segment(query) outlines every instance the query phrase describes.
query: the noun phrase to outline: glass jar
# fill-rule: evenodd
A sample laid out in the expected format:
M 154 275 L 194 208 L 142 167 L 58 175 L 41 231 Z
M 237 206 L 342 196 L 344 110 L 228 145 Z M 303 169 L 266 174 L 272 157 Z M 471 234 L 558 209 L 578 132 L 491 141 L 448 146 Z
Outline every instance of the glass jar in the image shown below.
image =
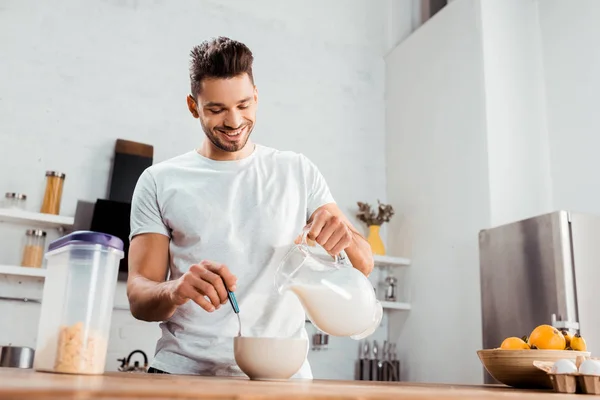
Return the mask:
M 46 232 L 42 230 L 32 230 L 26 230 L 26 238 L 22 256 L 21 266 L 28 267 L 41 268 L 42 266 L 45 244 Z
M 5 200 L 3 204 L 3 208 L 16 209 L 25 210 L 26 201 L 27 197 L 25 194 L 11 192 L 5 193 Z
M 385 281 L 387 285 L 386 288 L 385 297 L 385 301 L 389 301 L 394 302 L 397 300 L 397 279 L 390 275 L 386 277 Z
M 64 182 L 66 174 L 54 171 L 46 171 L 46 185 L 44 197 L 40 212 L 43 213 L 58 215 L 60 210 L 61 201 Z
M 44 285 L 33 368 L 38 371 L 72 374 L 100 374 L 104 373 L 113 307 L 113 300 L 116 287 L 120 260 L 124 257 L 123 241 L 117 237 L 102 233 L 86 231 L 77 231 L 49 243 L 46 255 L 46 264 L 47 272 Z

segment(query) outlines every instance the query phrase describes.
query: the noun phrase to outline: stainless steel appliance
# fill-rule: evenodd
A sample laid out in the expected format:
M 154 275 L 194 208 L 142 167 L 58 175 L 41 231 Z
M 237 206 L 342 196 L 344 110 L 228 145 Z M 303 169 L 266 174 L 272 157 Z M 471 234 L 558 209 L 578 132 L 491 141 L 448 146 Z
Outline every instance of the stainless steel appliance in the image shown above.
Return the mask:
M 600 353 L 600 313 L 599 307 L 600 285 L 600 216 L 560 210 L 480 231 L 479 237 L 483 348 L 499 347 L 503 339 L 510 336 L 521 337 L 528 334 L 539 324 L 548 324 L 578 332 L 587 340 L 588 350 L 595 354 Z M 485 377 L 486 384 L 494 381 L 486 372 Z
M 29 347 L 13 346 L 4 346 L 0 348 L 0 367 L 17 368 L 32 368 L 35 354 L 35 350 Z

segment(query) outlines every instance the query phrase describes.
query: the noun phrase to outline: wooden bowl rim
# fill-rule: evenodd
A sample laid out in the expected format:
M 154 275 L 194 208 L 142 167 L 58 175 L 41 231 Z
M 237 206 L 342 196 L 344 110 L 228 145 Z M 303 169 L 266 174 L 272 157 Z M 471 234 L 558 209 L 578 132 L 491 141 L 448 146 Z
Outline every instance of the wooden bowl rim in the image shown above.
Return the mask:
M 534 358 L 538 356 L 542 357 L 547 356 L 567 355 L 572 355 L 573 357 L 582 356 L 591 356 L 591 352 L 587 351 L 563 350 L 544 350 L 534 349 L 536 350 L 520 349 L 511 350 L 505 349 L 481 349 L 476 351 L 478 355 L 483 355 L 502 354 L 508 356 L 520 356 L 525 354 Z

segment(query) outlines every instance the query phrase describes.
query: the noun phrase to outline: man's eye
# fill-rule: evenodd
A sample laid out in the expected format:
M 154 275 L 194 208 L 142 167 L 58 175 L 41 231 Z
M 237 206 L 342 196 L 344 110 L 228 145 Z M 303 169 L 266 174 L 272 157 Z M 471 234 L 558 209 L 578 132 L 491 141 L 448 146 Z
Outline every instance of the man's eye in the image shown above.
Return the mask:
M 209 111 L 213 114 L 218 114 L 222 112 L 224 110 L 220 109 L 209 109 Z
M 249 104 L 242 104 L 244 105 L 240 105 L 239 108 L 242 109 L 247 109 L 249 106 Z

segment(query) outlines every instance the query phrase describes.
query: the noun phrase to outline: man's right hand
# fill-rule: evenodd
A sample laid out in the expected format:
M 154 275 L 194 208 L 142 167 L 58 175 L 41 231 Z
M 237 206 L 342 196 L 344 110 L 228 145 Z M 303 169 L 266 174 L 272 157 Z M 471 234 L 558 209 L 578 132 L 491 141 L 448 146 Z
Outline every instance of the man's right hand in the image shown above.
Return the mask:
M 165 281 L 167 276 L 169 261 L 169 246 L 170 238 L 164 235 L 155 233 L 147 233 L 134 236 L 131 242 L 129 252 L 129 270 L 127 286 L 127 293 L 130 304 L 131 313 L 137 319 L 147 321 L 166 321 L 175 313 L 178 306 L 192 300 L 210 313 L 228 300 L 225 284 L 231 291 L 235 291 L 237 278 L 232 274 L 226 266 L 214 262 L 206 261 L 191 266 L 187 272 L 177 279 Z
M 179 278 L 170 282 L 169 288 L 169 292 L 172 302 L 178 306 L 184 304 L 189 300 L 193 301 L 208 312 L 212 312 L 219 308 L 221 304 L 225 304 L 228 300 L 227 288 L 231 291 L 235 291 L 237 279 L 229 270 L 225 265 L 205 260 L 198 264 L 192 265 L 186 273 Z

